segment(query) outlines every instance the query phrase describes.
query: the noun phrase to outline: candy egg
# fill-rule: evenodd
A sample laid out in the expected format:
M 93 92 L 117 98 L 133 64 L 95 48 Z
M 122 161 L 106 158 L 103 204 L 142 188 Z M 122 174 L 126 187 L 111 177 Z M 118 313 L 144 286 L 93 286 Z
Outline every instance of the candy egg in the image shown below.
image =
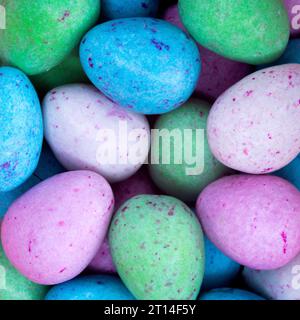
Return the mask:
M 72 279 L 84 270 L 95 255 L 104 238 L 108 228 L 113 208 L 114 201 L 112 191 L 106 180 L 96 173 L 89 171 L 74 171 L 57 175 L 44 181 L 31 189 L 12 204 L 5 216 L 2 225 L 2 244 L 7 257 L 17 270 L 29 279 L 39 284 L 57 284 Z
M 203 288 L 207 290 L 215 288 L 223 287 L 231 284 L 238 274 L 240 270 L 240 265 L 225 255 L 205 236 L 204 238 L 205 242 L 205 271 L 203 281 Z
M 214 1 L 208 0 L 179 0 L 179 12 L 184 25 L 197 42 L 220 55 L 233 60 L 254 64 L 259 64 L 271 62 L 278 58 L 283 52 L 287 44 L 289 37 L 289 22 L 287 13 L 281 0 L 263 1 L 259 0 L 247 1 L 249 0 L 236 1 L 218 0 Z
M 290 262 L 286 265 L 281 268 L 274 270 L 261 271 L 245 268 L 243 272 L 243 276 L 248 286 L 260 294 L 270 299 L 281 300 L 300 300 L 300 254 Z
M 181 107 L 159 118 L 155 125 L 155 130 L 152 136 L 152 158 L 150 169 L 151 176 L 159 188 L 169 194 L 185 201 L 194 201 L 197 197 L 202 189 L 215 180 L 228 173 L 229 169 L 224 166 L 214 158 L 209 148 L 206 136 L 206 124 L 210 106 L 206 101 L 192 99 Z
M 149 149 L 150 135 L 148 121 L 144 116 L 133 113 L 122 108 L 105 97 L 95 88 L 87 85 L 73 84 L 57 88 L 48 93 L 43 102 L 43 109 L 45 129 L 45 137 L 56 157 L 64 167 L 70 170 L 87 169 L 98 172 L 111 182 L 116 182 L 127 179 L 139 169 L 146 160 Z
M 201 294 L 199 300 L 264 300 L 263 298 L 253 293 L 244 290 L 227 288 L 224 288 L 220 289 L 215 289 L 205 293 Z
M 82 41 L 80 49 L 81 62 L 87 75 L 96 87 L 108 97 L 117 103 L 136 112 L 146 114 L 160 114 L 165 113 L 180 106 L 190 97 L 194 90 L 200 73 L 200 56 L 195 42 L 178 28 L 162 20 L 147 18 L 126 18 L 107 22 L 99 25 L 89 31 Z
M 9 67 L 0 67 L 0 124 L 1 122 L 0 132 L 0 192 L 6 192 L 14 189 L 18 187 L 30 177 L 37 166 L 42 146 L 43 134 L 43 126 L 39 100 L 33 87 L 26 75 L 17 69 Z
M 299 0 L 285 0 L 282 2 L 284 2 L 286 9 L 287 10 L 290 22 L 290 32 L 292 36 L 296 36 L 300 35 L 300 5 Z
M 300 64 L 288 64 L 268 68 L 256 72 L 248 76 L 226 91 L 214 104 L 209 114 L 207 128 L 209 144 L 212 152 L 218 160 L 227 166 L 242 172 L 257 174 L 270 173 L 283 167 L 296 157 L 300 149 L 300 128 L 299 124 L 300 118 Z
M 6 10 L 6 22 L 7 28 L 0 31 L 0 59 L 3 63 L 15 66 L 21 69 L 27 74 L 32 75 L 41 73 L 49 70 L 61 62 L 72 50 L 79 42 L 84 33 L 97 21 L 100 11 L 100 0 L 83 0 L 79 1 L 65 0 L 58 0 L 42 2 L 33 1 L 29 5 L 28 0 L 0 0 L 0 5 L 4 6 Z
M 281 170 L 274 172 L 275 175 L 283 178 L 287 180 L 297 187 L 298 190 L 300 190 L 300 156 L 297 156 L 293 161 L 283 168 Z
M 300 252 L 300 193 L 294 186 L 279 177 L 271 176 L 234 175 L 220 179 L 208 186 L 200 195 L 197 201 L 197 212 L 206 235 L 222 252 L 242 265 L 255 269 L 264 270 L 279 268 L 291 261 Z
M 194 93 L 199 96 L 203 96 L 215 100 L 227 89 L 253 71 L 251 66 L 247 64 L 227 59 L 213 52 L 198 44 L 198 48 L 200 52 L 202 64 L 201 76 L 199 79 Z M 164 19 L 187 32 L 180 19 L 177 5 L 173 5 L 167 9 L 164 15 Z
M 110 20 L 115 19 L 135 17 L 140 17 L 155 16 L 157 12 L 159 5 L 159 0 L 121 0 L 123 1 L 117 0 L 102 0 L 102 10 L 104 17 Z
M 119 279 L 119 278 L 111 276 L 105 275 L 98 275 L 96 276 L 83 276 L 55 286 L 51 288 L 46 297 L 46 300 L 136 300 L 132 295 Z
M 200 289 L 204 271 L 204 255 L 203 236 L 200 224 L 192 211 L 182 202 L 174 198 L 166 196 L 142 195 L 133 198 L 124 203 L 113 218 L 109 233 L 109 239 L 113 260 L 117 268 L 118 273 L 127 287 L 137 299 L 169 300 L 173 299 L 177 300 L 186 299 L 191 300 L 196 299 Z

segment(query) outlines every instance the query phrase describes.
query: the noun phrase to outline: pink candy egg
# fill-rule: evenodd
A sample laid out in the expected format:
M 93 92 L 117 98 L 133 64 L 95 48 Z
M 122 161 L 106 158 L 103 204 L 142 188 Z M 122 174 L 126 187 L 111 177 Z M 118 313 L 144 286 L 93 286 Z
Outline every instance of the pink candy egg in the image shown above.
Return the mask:
M 202 66 L 201 75 L 196 87 L 195 94 L 202 96 L 202 95 L 215 100 L 228 88 L 252 72 L 252 68 L 249 64 L 242 63 L 225 58 L 199 45 L 198 46 L 201 56 Z M 164 17 L 165 20 L 175 25 L 186 32 L 187 32 L 180 19 L 178 12 L 178 5 L 173 5 L 166 10 Z
M 37 185 L 15 201 L 6 214 L 2 224 L 2 242 L 7 257 L 17 270 L 34 282 L 47 285 L 57 284 L 73 278 L 83 271 L 95 255 L 104 239 L 109 225 L 114 204 L 114 200 L 111 188 L 104 178 L 97 174 L 89 171 L 74 171 L 57 175 Z
M 216 181 L 208 186 L 199 196 L 196 207 L 201 223 L 208 238 L 225 254 L 242 265 L 255 269 L 264 270 L 279 268 L 291 261 L 300 251 L 300 192 L 288 182 L 278 177 L 266 175 L 261 176 L 243 175 L 233 175 Z
M 220 96 L 213 106 L 208 117 L 207 131 L 210 147 L 215 157 L 221 162 L 227 166 L 242 172 L 256 174 L 270 173 L 285 166 L 297 156 L 300 150 L 300 64 L 287 64 L 264 69 L 256 72 L 248 76 L 233 86 Z

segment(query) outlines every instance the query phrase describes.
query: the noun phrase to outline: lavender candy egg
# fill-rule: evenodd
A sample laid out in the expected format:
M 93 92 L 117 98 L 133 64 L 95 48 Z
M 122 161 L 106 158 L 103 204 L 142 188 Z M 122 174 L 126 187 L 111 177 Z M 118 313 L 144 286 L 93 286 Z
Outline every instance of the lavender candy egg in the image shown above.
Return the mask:
M 5 192 L 10 191 L 18 187 L 26 181 L 32 174 L 37 166 L 42 146 L 43 134 L 43 126 L 42 117 L 39 100 L 34 88 L 25 74 L 17 69 L 9 67 L 1 67 L 0 70 L 0 161 L 0 192 Z
M 208 133 L 208 139 L 212 152 L 219 161 L 229 167 L 246 173 L 259 174 L 269 173 L 282 168 L 294 159 L 298 155 L 300 148 L 300 64 L 287 64 L 260 70 L 248 76 L 227 90 L 214 104 L 209 114 L 207 127 Z
M 300 193 L 293 185 L 279 177 L 268 175 L 234 175 L 217 180 L 204 189 L 197 201 L 197 213 L 206 235 L 224 254 L 241 264 L 250 268 L 261 270 L 266 270 L 279 268 L 288 263 L 300 252 Z
M 287 10 L 290 22 L 290 30 L 291 36 L 299 36 L 300 34 L 300 5 L 299 0 L 285 0 L 282 2 L 284 2 L 286 9 Z
M 57 88 L 48 93 L 43 102 L 43 110 L 46 139 L 59 162 L 68 170 L 77 170 L 86 169 L 94 171 L 102 175 L 110 182 L 116 182 L 124 180 L 131 176 L 142 166 L 148 154 L 150 143 L 150 132 L 148 121 L 144 116 L 133 113 L 112 102 L 104 96 L 94 87 L 87 85 L 73 84 Z
M 143 114 L 160 114 L 168 112 L 182 105 L 192 94 L 196 86 L 200 73 L 200 56 L 196 43 L 180 29 L 162 20 L 147 18 L 130 18 L 111 21 L 101 24 L 89 31 L 82 41 L 80 49 L 81 62 L 86 73 L 95 86 L 109 98 L 124 107 Z
M 95 255 L 105 237 L 110 221 L 114 203 L 112 190 L 106 180 L 96 173 L 89 171 L 74 171 L 57 175 L 44 181 L 30 190 L 13 203 L 6 214 L 2 223 L 1 236 L 4 250 L 12 265 L 22 274 L 32 281 L 40 284 L 51 285 L 67 281 L 75 277 L 83 271 Z
M 278 269 L 274 270 L 268 270 L 262 271 L 245 268 L 243 272 L 243 276 L 245 280 L 249 287 L 250 287 L 258 293 L 270 299 L 279 300 L 300 300 L 300 253 L 295 258 L 286 265 Z

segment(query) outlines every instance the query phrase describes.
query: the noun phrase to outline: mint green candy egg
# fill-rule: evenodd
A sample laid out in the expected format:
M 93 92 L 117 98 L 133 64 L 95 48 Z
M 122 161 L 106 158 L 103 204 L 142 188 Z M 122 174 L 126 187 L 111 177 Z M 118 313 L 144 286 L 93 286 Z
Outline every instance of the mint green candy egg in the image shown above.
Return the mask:
M 117 212 L 112 221 L 109 233 L 109 240 L 113 259 L 119 275 L 127 287 L 136 298 L 142 300 L 195 300 L 200 290 L 204 271 L 204 242 L 201 226 L 193 212 L 181 201 L 168 196 L 142 195 L 132 198 L 123 204 Z

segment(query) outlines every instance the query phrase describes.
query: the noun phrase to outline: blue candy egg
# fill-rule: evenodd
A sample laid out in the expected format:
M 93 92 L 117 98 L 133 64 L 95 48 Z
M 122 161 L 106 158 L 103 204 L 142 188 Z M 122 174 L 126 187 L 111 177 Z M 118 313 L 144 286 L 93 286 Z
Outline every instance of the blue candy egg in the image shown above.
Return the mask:
M 142 17 L 155 16 L 158 10 L 159 4 L 159 0 L 121 0 L 123 1 L 117 0 L 102 0 L 101 4 L 102 6 L 102 12 L 105 18 L 112 20 L 112 19 L 116 19 L 134 17 Z
M 208 289 L 223 287 L 231 284 L 231 283 L 238 274 L 240 269 L 240 265 L 225 255 L 205 236 L 205 270 L 203 282 L 203 288 Z
M 105 275 L 98 275 L 94 276 L 83 276 L 52 287 L 46 296 L 45 300 L 136 300 L 123 284 L 119 278 L 113 276 Z
M 199 76 L 201 67 L 199 51 L 196 44 L 191 38 L 178 28 L 165 21 L 149 18 L 129 18 L 110 21 L 97 26 L 87 33 L 81 44 L 80 51 L 81 62 L 86 73 L 95 86 L 109 98 L 120 105 L 139 113 L 148 114 L 160 114 L 168 112 L 180 106 L 190 97 L 194 90 Z
M 39 100 L 35 90 L 31 83 L 25 74 L 17 69 L 10 67 L 0 67 L 0 74 L 0 147 L 0 192 L 4 192 L 12 190 L 16 188 L 26 181 L 32 174 L 37 166 L 42 146 L 43 136 L 43 126 L 42 115 Z
M 215 289 L 207 292 L 200 295 L 199 300 L 265 300 L 265 299 L 253 293 L 243 290 L 237 289 L 224 288 L 220 289 Z
M 300 190 L 300 156 L 297 156 L 295 159 L 282 169 L 275 172 L 274 175 L 281 177 L 287 180 L 293 184 L 294 186 Z

